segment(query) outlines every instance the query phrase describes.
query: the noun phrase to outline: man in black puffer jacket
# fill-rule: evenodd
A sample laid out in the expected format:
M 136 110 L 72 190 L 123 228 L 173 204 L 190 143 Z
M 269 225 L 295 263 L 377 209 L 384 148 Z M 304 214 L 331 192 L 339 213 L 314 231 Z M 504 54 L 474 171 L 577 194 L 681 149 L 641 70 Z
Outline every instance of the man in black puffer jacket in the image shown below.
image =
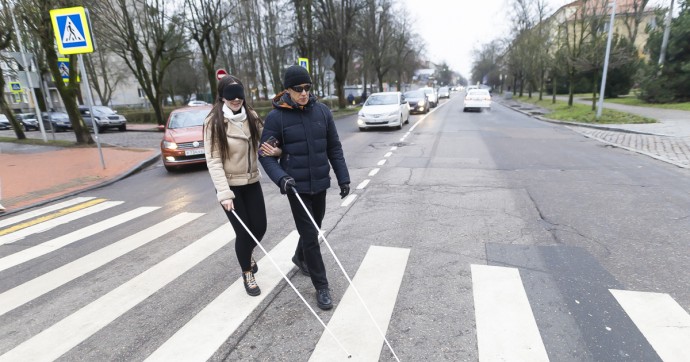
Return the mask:
M 283 150 L 280 159 L 273 157 L 261 157 L 260 161 L 264 169 L 273 182 L 277 184 L 283 194 L 287 194 L 295 223 L 300 237 L 297 248 L 292 260 L 304 275 L 309 275 L 316 290 L 317 305 L 324 310 L 331 309 L 332 305 L 325 268 L 319 246 L 318 232 L 295 194 L 297 192 L 320 228 L 326 210 L 326 191 L 331 185 L 330 170 L 332 166 L 339 185 L 341 199 L 348 195 L 350 180 L 342 148 L 330 109 L 323 104 L 316 101 L 316 97 L 309 93 L 312 85 L 311 77 L 305 68 L 294 65 L 286 70 L 283 81 L 285 89 L 272 100 L 274 108 L 266 117 L 261 142 L 267 142 L 271 136 L 278 140 L 278 146 Z

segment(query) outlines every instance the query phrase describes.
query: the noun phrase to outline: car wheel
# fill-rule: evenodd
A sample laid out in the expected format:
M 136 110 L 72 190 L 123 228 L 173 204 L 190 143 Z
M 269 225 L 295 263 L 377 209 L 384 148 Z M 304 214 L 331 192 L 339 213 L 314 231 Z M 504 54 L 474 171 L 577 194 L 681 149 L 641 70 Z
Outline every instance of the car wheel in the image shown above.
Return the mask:
M 467 108 L 463 108 L 463 112 L 467 112 Z
M 409 113 L 405 121 L 405 124 L 409 124 Z
M 126 125 L 127 124 L 123 125 L 122 125 L 118 127 L 118 130 L 121 132 L 125 132 L 127 130 Z

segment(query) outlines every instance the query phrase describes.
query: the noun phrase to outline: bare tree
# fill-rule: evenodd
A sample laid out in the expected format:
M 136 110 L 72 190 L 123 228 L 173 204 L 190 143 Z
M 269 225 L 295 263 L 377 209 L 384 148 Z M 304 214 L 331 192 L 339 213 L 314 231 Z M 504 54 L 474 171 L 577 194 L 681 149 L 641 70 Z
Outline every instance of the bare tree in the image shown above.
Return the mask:
M 94 1 L 93 6 L 98 10 L 93 12 L 93 18 L 97 19 L 98 25 L 95 32 L 101 42 L 122 59 L 133 74 L 151 104 L 158 124 L 164 124 L 162 105 L 164 97 L 163 80 L 171 63 L 177 59 L 187 56 L 185 35 L 179 30 L 183 28 L 183 22 L 179 14 L 169 14 L 172 10 L 165 0 L 100 0 Z
M 10 12 L 10 4 L 5 0 L 1 1 L 2 8 L 0 12 L 0 52 L 10 48 L 12 44 L 12 34 L 14 34 L 12 19 Z M 5 99 L 4 95 L 0 95 L 0 112 L 7 116 L 16 134 L 18 139 L 27 139 L 23 131 Z M 6 85 L 5 80 L 5 74 L 3 74 L 3 68 L 0 66 L 0 89 L 4 90 Z M 0 58 L 0 62 L 5 62 L 8 60 Z
M 96 93 L 102 105 L 107 105 L 110 103 L 113 93 L 116 88 L 125 78 L 125 72 L 120 65 L 120 63 L 115 61 L 111 58 L 112 54 L 101 48 L 96 51 L 92 54 L 82 57 L 91 87 Z

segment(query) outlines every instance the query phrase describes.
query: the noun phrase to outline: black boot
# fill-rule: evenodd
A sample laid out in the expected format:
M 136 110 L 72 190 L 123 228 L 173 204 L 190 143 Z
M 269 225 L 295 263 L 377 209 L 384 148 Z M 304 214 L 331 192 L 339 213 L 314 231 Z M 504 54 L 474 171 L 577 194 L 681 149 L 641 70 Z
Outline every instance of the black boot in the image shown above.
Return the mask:
M 292 262 L 299 268 L 302 274 L 306 276 L 310 276 L 310 273 L 307 266 L 305 261 L 301 260 L 298 259 L 297 256 L 293 256 L 292 258 Z
M 245 289 L 248 295 L 253 296 L 257 296 L 261 294 L 261 291 L 258 285 L 255 280 L 253 273 L 251 271 L 247 271 L 242 273 L 244 284 Z
M 316 291 L 316 295 L 317 303 L 318 307 L 323 310 L 328 310 L 332 308 L 332 300 L 328 288 L 323 288 L 325 289 L 319 289 Z
M 257 273 L 259 269 L 258 270 L 258 265 L 255 260 L 253 256 L 251 258 L 251 263 L 252 273 L 255 274 Z

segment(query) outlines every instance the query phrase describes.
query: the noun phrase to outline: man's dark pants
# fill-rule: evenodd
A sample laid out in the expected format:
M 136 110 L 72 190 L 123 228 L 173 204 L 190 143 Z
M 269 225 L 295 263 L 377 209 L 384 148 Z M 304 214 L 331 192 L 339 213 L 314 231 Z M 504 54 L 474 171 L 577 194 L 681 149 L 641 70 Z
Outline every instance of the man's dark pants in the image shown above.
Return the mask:
M 319 233 L 310 219 L 309 216 L 295 194 L 288 193 L 288 197 L 291 209 L 297 230 L 300 236 L 297 248 L 295 254 L 300 261 L 305 261 L 309 270 L 313 284 L 316 289 L 321 289 L 328 288 L 328 281 L 326 276 L 326 272 L 321 253 L 318 237 Z M 298 194 L 313 217 L 320 229 L 325 213 L 326 204 L 326 190 L 316 194 Z

